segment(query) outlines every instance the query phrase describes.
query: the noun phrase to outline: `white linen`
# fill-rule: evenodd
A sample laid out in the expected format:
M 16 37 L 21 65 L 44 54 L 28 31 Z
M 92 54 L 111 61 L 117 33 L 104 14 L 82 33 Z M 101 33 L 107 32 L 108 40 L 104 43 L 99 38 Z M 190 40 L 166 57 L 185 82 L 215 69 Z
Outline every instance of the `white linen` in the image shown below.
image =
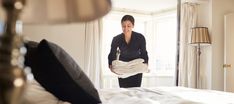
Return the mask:
M 225 92 L 209 90 L 202 90 L 189 88 L 181 87 L 158 87 L 156 88 L 133 88 L 107 89 L 103 89 L 99 90 L 100 97 L 103 103 L 101 104 L 234 104 L 234 94 Z
M 209 90 L 196 89 L 183 87 L 158 87 L 150 88 L 134 87 L 132 88 L 120 88 L 104 89 L 100 89 L 98 90 L 100 98 L 102 102 L 102 104 L 234 104 L 234 93 L 222 92 L 221 91 Z M 70 103 L 59 100 L 53 95 L 46 91 L 40 84 L 35 81 L 31 81 L 33 82 L 28 83 L 28 86 L 25 92 L 24 99 L 24 104 L 70 104 Z
M 25 93 L 23 97 L 23 100 L 24 104 L 70 104 L 70 103 L 59 100 L 53 95 L 44 89 L 39 83 L 34 80 L 33 81 L 29 81 L 27 85 L 27 87 Z
M 143 63 L 144 61 L 144 59 L 139 58 L 128 62 L 125 62 L 120 60 L 116 60 L 112 61 L 112 65 L 113 71 L 119 74 L 118 77 L 122 78 L 126 78 L 137 74 L 140 73 L 142 73 L 149 72 L 148 65 Z
M 201 89 L 197 89 L 182 87 L 158 87 L 158 90 L 166 92 L 168 92 L 173 95 L 192 101 L 200 102 L 202 104 L 234 104 L 234 93 L 219 91 L 213 90 Z

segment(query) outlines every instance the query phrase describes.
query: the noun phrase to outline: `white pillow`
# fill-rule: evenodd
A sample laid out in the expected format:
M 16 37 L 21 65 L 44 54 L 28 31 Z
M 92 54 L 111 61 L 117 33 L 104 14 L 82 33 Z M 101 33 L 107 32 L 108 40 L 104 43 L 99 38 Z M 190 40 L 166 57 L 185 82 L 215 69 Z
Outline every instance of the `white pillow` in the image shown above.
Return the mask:
M 58 99 L 53 95 L 44 89 L 36 80 L 31 80 L 33 81 L 28 81 L 26 91 L 25 89 L 25 93 L 23 99 L 23 100 L 25 104 L 70 104 L 70 103 L 63 101 L 62 101 Z

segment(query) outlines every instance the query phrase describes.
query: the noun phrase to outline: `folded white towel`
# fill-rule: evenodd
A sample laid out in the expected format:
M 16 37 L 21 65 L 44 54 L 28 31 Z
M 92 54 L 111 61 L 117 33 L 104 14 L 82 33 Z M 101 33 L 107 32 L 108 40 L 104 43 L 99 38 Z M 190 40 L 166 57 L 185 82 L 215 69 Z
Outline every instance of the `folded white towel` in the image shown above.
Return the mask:
M 149 72 L 148 65 L 142 62 L 144 62 L 144 59 L 139 58 L 128 62 L 125 62 L 120 60 L 116 60 L 112 61 L 112 65 L 113 71 L 119 74 L 120 75 L 118 77 L 122 78 L 126 78 L 137 74 L 140 73 L 142 73 Z

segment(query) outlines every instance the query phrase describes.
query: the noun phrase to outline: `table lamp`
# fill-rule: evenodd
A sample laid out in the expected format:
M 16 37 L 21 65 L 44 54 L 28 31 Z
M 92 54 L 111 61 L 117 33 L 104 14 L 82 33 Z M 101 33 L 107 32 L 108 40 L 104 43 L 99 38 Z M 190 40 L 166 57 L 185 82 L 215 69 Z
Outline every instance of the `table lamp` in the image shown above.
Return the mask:
M 26 3 L 26 0 L 0 0 L 0 3 L 5 10 L 5 17 L 6 15 L 5 21 L 4 30 L 2 34 L 0 34 L 0 104 L 20 104 L 22 99 L 21 98 L 23 94 L 26 84 L 26 79 L 27 81 L 26 75 L 24 69 L 25 68 L 24 63 L 24 54 L 26 53 L 26 49 L 24 46 L 23 41 L 24 41 L 21 35 L 17 33 L 16 28 L 16 23 L 20 16 L 20 14 L 24 7 Z M 109 0 L 63 0 L 68 3 L 66 4 L 69 9 L 67 10 L 72 10 L 72 14 L 69 15 L 69 18 L 74 22 L 86 22 L 94 20 L 103 16 L 108 13 L 111 8 L 111 1 Z M 56 5 L 56 0 L 48 0 L 48 1 L 52 2 L 53 5 Z M 32 0 L 33 2 L 37 2 L 42 0 Z M 43 1 L 47 2 L 47 0 L 45 0 Z M 35 13 L 38 11 L 34 11 Z

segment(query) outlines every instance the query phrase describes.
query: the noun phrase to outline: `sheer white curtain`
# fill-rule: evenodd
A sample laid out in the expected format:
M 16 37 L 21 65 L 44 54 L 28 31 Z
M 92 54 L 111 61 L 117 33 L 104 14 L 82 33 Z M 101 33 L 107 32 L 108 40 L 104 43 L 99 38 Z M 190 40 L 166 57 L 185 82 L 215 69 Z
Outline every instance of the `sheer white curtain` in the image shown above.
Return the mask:
M 94 84 L 96 88 L 102 88 L 101 83 L 102 79 L 101 64 L 101 48 L 102 30 L 102 22 L 101 20 L 97 20 L 95 21 L 89 22 L 85 24 L 85 60 L 84 71 L 93 83 Z
M 196 26 L 197 18 L 197 4 L 191 3 L 186 2 L 181 5 L 181 21 L 180 40 L 180 45 L 179 70 L 179 86 L 191 87 L 196 88 L 196 51 L 195 47 L 191 46 L 190 46 L 189 42 L 191 38 L 191 28 L 195 26 Z

